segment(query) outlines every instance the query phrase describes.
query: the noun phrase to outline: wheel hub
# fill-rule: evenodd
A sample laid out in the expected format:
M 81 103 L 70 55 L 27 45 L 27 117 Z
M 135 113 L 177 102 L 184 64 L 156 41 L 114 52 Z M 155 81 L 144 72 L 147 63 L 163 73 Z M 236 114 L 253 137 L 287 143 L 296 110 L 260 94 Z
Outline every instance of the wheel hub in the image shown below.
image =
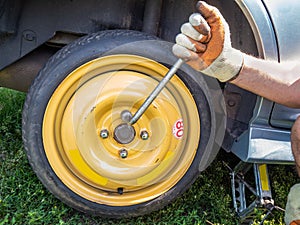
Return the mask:
M 122 123 L 115 128 L 114 133 L 114 138 L 118 143 L 123 144 L 127 144 L 133 141 L 133 140 L 135 136 L 135 130 L 132 126 L 125 123 Z

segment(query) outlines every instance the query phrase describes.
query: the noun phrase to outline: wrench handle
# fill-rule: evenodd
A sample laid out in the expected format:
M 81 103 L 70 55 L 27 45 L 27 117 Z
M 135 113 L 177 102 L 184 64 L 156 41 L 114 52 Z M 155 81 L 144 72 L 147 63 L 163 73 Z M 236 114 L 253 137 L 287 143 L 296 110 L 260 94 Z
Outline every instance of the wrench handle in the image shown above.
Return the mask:
M 135 124 L 138 120 L 143 114 L 155 99 L 162 90 L 184 62 L 186 62 L 182 59 L 178 59 L 168 72 L 155 88 L 147 98 L 131 119 L 129 123 L 131 125 Z

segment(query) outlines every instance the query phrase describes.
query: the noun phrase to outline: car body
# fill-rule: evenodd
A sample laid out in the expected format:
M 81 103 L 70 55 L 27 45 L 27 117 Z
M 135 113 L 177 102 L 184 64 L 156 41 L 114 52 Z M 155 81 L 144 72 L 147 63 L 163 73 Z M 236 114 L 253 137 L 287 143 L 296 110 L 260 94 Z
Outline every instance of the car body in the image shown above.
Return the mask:
M 265 99 L 259 98 L 250 124 L 250 128 L 245 135 L 242 136 L 232 149 L 242 160 L 249 162 L 284 163 L 288 163 L 293 162 L 293 157 L 291 153 L 290 138 L 290 129 L 293 123 L 300 113 L 299 109 L 292 109 L 269 101 Z M 261 57 L 269 60 L 275 60 L 281 62 L 298 60 L 300 46 L 297 42 L 300 34 L 297 28 L 299 25 L 297 15 L 298 4 L 295 0 L 288 3 L 281 1 L 240 1 L 241 7 L 248 16 L 250 22 L 254 30 L 256 29 L 256 39 L 259 44 L 260 48 L 259 52 Z M 288 37 L 287 34 L 289 32 L 288 27 L 294 27 L 292 37 Z M 249 148 L 248 153 L 241 150 L 245 144 Z

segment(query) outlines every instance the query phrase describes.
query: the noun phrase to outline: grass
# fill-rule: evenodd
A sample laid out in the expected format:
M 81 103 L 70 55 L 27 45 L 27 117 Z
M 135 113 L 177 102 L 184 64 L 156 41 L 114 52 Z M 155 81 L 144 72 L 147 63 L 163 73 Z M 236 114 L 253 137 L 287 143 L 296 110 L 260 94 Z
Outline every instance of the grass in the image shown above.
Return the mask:
M 63 204 L 53 196 L 44 188 L 35 175 L 28 164 L 26 156 L 23 149 L 21 135 L 21 117 L 22 107 L 26 94 L 2 88 L 0 88 L 0 225 L 9 224 L 86 224 L 90 225 L 103 224 L 161 224 L 223 224 L 227 225 L 240 224 L 232 208 L 232 204 L 230 182 L 228 171 L 222 163 L 221 159 L 233 157 L 222 151 L 210 167 L 200 175 L 196 182 L 185 194 L 177 199 L 171 204 L 163 209 L 146 216 L 129 219 L 116 220 L 99 218 L 83 214 L 76 211 Z M 295 174 L 291 166 L 277 166 L 269 167 L 273 188 L 273 195 L 277 205 L 284 207 L 288 191 L 290 186 L 297 182 Z M 273 225 L 283 224 L 283 213 L 279 212 L 275 212 L 264 224 Z M 257 222 L 264 216 L 260 211 L 256 211 Z M 232 163 L 232 160 L 227 163 Z

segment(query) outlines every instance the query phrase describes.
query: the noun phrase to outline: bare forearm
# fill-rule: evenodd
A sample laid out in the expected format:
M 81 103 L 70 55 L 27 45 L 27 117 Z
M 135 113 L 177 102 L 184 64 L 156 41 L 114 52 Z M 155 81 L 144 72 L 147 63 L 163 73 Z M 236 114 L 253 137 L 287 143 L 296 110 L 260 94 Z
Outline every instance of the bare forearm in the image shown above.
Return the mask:
M 206 75 L 217 78 L 220 82 L 231 82 L 242 88 L 271 100 L 290 107 L 300 108 L 300 63 L 291 63 L 285 64 L 258 59 L 247 55 L 235 49 L 231 45 L 229 26 L 217 8 L 209 5 L 203 1 L 197 3 L 197 8 L 200 13 L 195 13 L 190 16 L 189 21 L 181 26 L 181 32 L 176 38 L 176 43 L 173 47 L 173 53 L 178 57 L 186 60 L 189 65 L 196 70 Z
M 262 60 L 246 55 L 245 54 L 244 61 L 244 65 L 238 77 L 231 82 L 232 83 L 242 88 L 273 101 L 287 106 L 296 108 L 300 108 L 300 65 L 294 64 L 296 63 L 281 64 L 274 62 Z

